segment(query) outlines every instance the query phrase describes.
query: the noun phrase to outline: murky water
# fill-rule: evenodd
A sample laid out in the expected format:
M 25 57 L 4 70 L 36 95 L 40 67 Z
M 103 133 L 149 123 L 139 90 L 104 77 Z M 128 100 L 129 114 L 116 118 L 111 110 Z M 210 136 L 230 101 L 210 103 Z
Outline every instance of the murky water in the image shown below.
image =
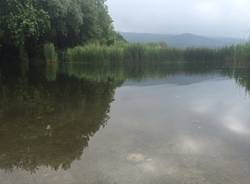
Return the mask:
M 11 78 L 1 75 L 0 108 L 0 184 L 133 184 L 150 183 L 192 184 L 248 184 L 250 180 L 250 98 L 248 94 L 250 87 L 250 69 L 216 68 L 180 68 L 165 66 L 127 70 L 119 68 L 89 68 L 85 66 L 71 66 L 64 66 L 49 66 L 45 70 L 46 76 L 38 72 L 30 72 Z

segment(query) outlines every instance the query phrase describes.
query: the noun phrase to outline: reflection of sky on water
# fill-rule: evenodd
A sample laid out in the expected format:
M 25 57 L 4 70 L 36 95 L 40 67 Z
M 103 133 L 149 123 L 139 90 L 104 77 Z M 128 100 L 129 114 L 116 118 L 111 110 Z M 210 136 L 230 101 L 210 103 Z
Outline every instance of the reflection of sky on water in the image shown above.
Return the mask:
M 225 124 L 225 127 L 232 131 L 233 132 L 239 134 L 249 134 L 249 130 L 245 123 L 246 122 L 244 122 L 238 118 L 231 115 L 227 115 L 229 116 L 226 116 L 224 120 Z
M 195 140 L 191 138 L 186 137 L 182 137 L 184 138 L 181 138 L 179 145 L 180 145 L 180 153 L 187 154 L 197 154 L 201 153 L 202 149 L 202 144 L 199 143 L 198 140 Z
M 0 175 L 5 177 L 5 184 L 11 184 L 19 179 L 22 183 L 23 178 L 31 183 L 40 184 L 50 184 L 52 180 L 54 184 L 102 183 L 106 184 L 115 183 L 123 184 L 148 183 L 218 183 L 222 184 L 235 183 L 248 184 L 250 179 L 250 143 L 247 136 L 240 135 L 249 135 L 250 103 L 243 95 L 243 89 L 238 88 L 232 80 L 226 79 L 222 80 L 210 79 L 202 82 L 183 85 L 168 84 L 140 86 L 124 86 L 116 90 L 115 99 L 111 106 L 110 117 L 106 127 L 97 133 L 90 139 L 88 148 L 86 148 L 80 160 L 75 161 L 69 170 L 55 172 L 42 167 L 33 176 L 17 169 L 12 173 L 5 173 L 1 171 Z
M 238 87 L 232 80 L 225 79 L 223 80 L 209 80 L 197 83 L 180 86 L 170 84 L 139 87 L 128 86 L 118 89 L 116 96 L 116 100 L 113 105 L 113 117 L 110 121 L 118 124 L 129 135 L 137 132 L 130 140 L 128 137 L 129 147 L 138 149 L 138 145 L 145 152 L 147 152 L 159 162 L 154 162 L 154 167 L 149 168 L 161 168 L 154 176 L 163 176 L 172 173 L 172 177 L 187 180 L 191 177 L 196 178 L 195 181 L 205 182 L 204 178 L 208 177 L 209 173 L 213 173 L 218 178 L 213 181 L 224 183 L 230 182 L 231 183 L 237 182 L 246 183 L 247 174 L 238 170 L 237 166 L 249 170 L 249 161 L 241 162 L 249 157 L 250 144 L 244 145 L 247 141 L 247 138 L 238 139 L 234 136 L 249 135 L 249 127 L 248 123 L 250 118 L 248 111 L 250 104 L 243 89 Z M 171 162 L 170 173 L 160 167 L 162 165 L 169 166 L 168 162 Z M 150 146 L 144 143 L 146 140 Z M 218 173 L 214 172 L 219 168 Z M 147 165 L 151 163 L 144 163 Z M 224 182 L 222 179 L 224 175 Z M 238 177 L 239 175 L 243 178 Z
M 134 86 L 127 86 L 118 89 L 116 94 L 115 101 L 112 106 L 110 123 L 108 128 L 104 130 L 118 137 L 123 135 L 127 138 L 122 140 L 118 138 L 117 143 L 113 145 L 121 155 L 132 152 L 139 153 L 141 161 L 134 164 L 130 162 L 126 173 L 133 178 L 133 183 L 140 181 L 142 183 L 148 183 L 145 181 L 170 181 L 179 183 L 185 181 L 194 181 L 200 183 L 205 183 L 209 180 L 220 183 L 246 183 L 250 176 L 245 172 L 241 172 L 236 168 L 240 167 L 249 170 L 249 161 L 243 162 L 242 160 L 248 159 L 250 149 L 246 149 L 250 144 L 244 145 L 247 138 L 240 139 L 235 141 L 233 137 L 244 134 L 248 134 L 248 128 L 247 121 L 250 117 L 247 110 L 250 106 L 250 104 L 245 98 L 240 88 L 236 87 L 235 83 L 230 80 L 209 80 L 201 83 L 181 86 L 170 84 L 138 87 Z M 126 163 L 120 163 L 119 168 L 126 167 Z M 124 181 L 120 175 L 120 182 Z M 122 171 L 113 171 L 120 174 Z M 146 160 L 150 157 L 150 162 Z M 215 178 L 210 178 L 211 174 Z

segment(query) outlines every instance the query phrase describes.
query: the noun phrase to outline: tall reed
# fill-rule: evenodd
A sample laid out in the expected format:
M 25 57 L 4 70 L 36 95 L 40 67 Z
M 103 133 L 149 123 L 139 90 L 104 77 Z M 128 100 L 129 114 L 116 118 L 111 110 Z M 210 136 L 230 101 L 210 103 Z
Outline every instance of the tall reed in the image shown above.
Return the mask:
M 123 59 L 123 52 L 124 52 L 122 47 L 112 46 L 101 45 L 95 44 L 91 44 L 83 46 L 78 46 L 74 48 L 67 49 L 66 54 L 66 60 L 72 62 L 92 62 L 115 61 L 122 61 Z
M 199 62 L 208 63 L 218 62 L 220 63 L 224 62 L 233 63 L 243 63 L 250 62 L 250 43 L 238 45 L 222 48 L 217 49 L 205 48 L 196 48 L 178 49 L 167 47 L 166 44 L 157 43 L 141 44 L 135 44 L 121 43 L 110 46 L 95 44 L 90 44 L 82 46 L 78 46 L 73 48 L 67 49 L 65 55 L 67 61 L 72 62 L 84 62 L 88 63 L 92 62 L 101 64 L 110 63 L 118 63 L 122 61 L 126 64 L 140 65 L 146 62 L 149 63 L 155 63 L 165 61 L 187 61 L 195 63 Z

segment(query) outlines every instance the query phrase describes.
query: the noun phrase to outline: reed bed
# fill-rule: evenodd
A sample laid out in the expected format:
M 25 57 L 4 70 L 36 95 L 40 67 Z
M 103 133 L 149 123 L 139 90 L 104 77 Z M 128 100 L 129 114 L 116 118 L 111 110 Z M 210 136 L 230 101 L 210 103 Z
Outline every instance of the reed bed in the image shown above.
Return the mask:
M 82 62 L 101 61 L 122 61 L 123 59 L 123 52 L 124 52 L 122 47 L 110 46 L 108 46 L 104 45 L 104 46 L 93 44 L 88 44 L 90 45 L 83 46 L 79 46 L 72 48 L 67 49 L 66 52 L 65 56 L 67 61 L 74 62 Z
M 110 46 L 95 44 L 90 44 L 82 46 L 78 46 L 73 48 L 67 49 L 65 53 L 66 60 L 69 62 L 84 62 L 88 63 L 93 62 L 106 63 L 110 62 L 115 63 L 124 62 L 128 64 L 140 65 L 141 63 L 150 62 L 154 63 L 158 61 L 179 61 L 202 62 L 235 62 L 235 60 L 242 62 L 250 61 L 250 43 L 221 48 L 217 49 L 201 48 L 196 48 L 178 49 L 167 47 L 166 44 L 157 43 L 143 44 L 135 44 L 121 43 Z
M 120 62 L 124 61 L 128 62 L 133 61 L 141 62 L 150 61 L 176 60 L 182 59 L 183 51 L 178 49 L 170 48 L 161 44 L 122 44 L 117 44 L 110 46 L 94 44 L 90 44 L 83 46 L 79 46 L 72 48 L 66 49 L 65 55 L 66 61 L 71 62 L 87 62 L 85 63 L 94 62 Z

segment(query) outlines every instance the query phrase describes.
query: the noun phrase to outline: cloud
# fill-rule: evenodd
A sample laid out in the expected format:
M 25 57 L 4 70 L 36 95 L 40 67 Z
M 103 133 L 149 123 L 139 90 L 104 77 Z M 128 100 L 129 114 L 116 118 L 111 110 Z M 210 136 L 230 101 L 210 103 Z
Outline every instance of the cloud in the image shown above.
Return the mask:
M 222 36 L 245 37 L 247 36 L 250 25 L 250 12 L 248 9 L 250 6 L 250 1 L 246 0 L 188 0 L 190 1 L 182 0 L 108 0 L 107 4 L 114 21 L 115 28 L 120 31 L 166 33 L 183 33 L 188 32 L 205 35 Z

